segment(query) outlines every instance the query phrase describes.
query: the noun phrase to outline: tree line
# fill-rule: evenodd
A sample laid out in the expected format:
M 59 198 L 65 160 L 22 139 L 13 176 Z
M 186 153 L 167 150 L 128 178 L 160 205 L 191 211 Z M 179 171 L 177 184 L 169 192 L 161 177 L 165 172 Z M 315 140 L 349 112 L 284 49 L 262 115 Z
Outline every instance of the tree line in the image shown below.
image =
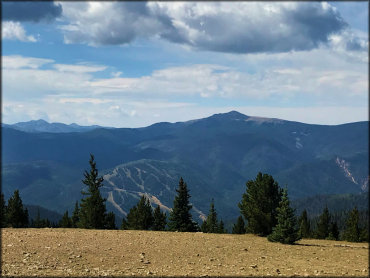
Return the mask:
M 241 234 L 250 233 L 267 237 L 268 241 L 292 244 L 302 238 L 310 238 L 355 241 L 369 241 L 367 228 L 359 226 L 359 212 L 356 207 L 348 214 L 343 232 L 339 231 L 337 221 L 333 219 L 328 209 L 324 209 L 318 220 L 312 224 L 305 209 L 299 218 L 296 217 L 294 209 L 290 206 L 287 189 L 281 188 L 271 175 L 258 173 L 255 180 L 249 180 L 246 184 L 246 191 L 238 205 L 241 214 L 232 228 L 232 234 Z M 39 211 L 35 220 L 28 221 L 28 211 L 23 205 L 17 189 L 6 205 L 3 194 L 1 194 L 1 227 L 12 227 L 16 228 L 29 227 L 53 227 L 99 229 L 116 229 L 115 220 L 115 214 L 106 210 L 105 199 L 101 196 L 99 188 L 103 185 L 103 177 L 99 177 L 94 156 L 90 155 L 90 170 L 84 172 L 83 184 L 86 186 L 86 190 L 81 192 L 84 197 L 76 203 L 71 216 L 66 211 L 59 223 L 52 223 L 47 219 L 40 219 Z M 159 204 L 153 209 L 148 198 L 143 194 L 137 203 L 123 219 L 120 228 L 126 230 L 142 230 L 167 231 L 217 233 L 227 233 L 223 221 L 218 219 L 213 198 L 210 205 L 209 213 L 200 226 L 197 222 L 192 219 L 190 197 L 186 182 L 181 177 L 180 179 L 172 209 L 168 215 L 161 211 Z

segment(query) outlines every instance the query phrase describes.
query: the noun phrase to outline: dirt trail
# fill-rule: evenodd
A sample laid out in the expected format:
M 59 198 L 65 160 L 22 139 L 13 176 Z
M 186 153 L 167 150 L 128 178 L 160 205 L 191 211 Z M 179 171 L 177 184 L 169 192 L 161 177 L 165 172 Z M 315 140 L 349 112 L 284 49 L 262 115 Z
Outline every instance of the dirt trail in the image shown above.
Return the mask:
M 300 240 L 297 245 L 284 245 L 277 243 L 269 243 L 267 239 L 251 235 L 242 235 L 164 232 L 140 231 L 114 231 L 71 229 L 8 229 L 2 229 L 2 276 L 126 276 L 271 276 L 361 276 L 368 277 L 369 248 L 367 243 L 354 243 L 320 240 Z

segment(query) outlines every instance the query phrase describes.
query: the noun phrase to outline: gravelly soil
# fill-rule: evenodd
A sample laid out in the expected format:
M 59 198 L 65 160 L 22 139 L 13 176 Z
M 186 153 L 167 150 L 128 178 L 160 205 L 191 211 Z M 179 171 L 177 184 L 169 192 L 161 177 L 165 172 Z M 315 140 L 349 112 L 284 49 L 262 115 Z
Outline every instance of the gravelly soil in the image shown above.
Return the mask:
M 299 276 L 360 276 L 369 277 L 369 249 L 367 243 L 354 243 L 319 240 L 300 240 L 297 245 L 284 245 L 277 243 L 269 243 L 266 238 L 249 235 L 210 234 L 142 231 L 114 231 L 71 229 L 8 229 L 2 229 L 2 276 L 153 276 Z

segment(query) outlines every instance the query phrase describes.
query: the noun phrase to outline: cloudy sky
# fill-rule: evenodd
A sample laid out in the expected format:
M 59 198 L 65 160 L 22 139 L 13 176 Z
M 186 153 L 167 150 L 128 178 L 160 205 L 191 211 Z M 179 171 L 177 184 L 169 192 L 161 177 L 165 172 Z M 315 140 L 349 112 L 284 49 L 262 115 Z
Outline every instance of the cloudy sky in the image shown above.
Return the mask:
M 52 122 L 77 123 L 81 125 L 95 124 L 118 127 L 139 127 L 162 121 L 176 122 L 199 118 L 233 110 L 252 116 L 272 117 L 317 124 L 337 124 L 368 120 L 368 2 L 360 2 L 168 2 L 2 2 L 2 121 L 6 123 L 42 119 Z

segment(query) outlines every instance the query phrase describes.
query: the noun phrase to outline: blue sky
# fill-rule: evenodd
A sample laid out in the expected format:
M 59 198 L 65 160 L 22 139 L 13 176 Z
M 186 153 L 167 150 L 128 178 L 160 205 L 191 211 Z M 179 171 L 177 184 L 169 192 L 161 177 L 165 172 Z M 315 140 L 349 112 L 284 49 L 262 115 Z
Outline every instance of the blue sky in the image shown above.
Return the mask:
M 2 18 L 2 121 L 6 123 L 42 119 L 52 122 L 77 123 L 81 125 L 95 124 L 119 127 L 139 127 L 162 121 L 174 122 L 195 119 L 233 110 L 252 116 L 273 117 L 316 124 L 337 124 L 368 120 L 368 2 L 185 2 L 69 2 L 4 2 Z

